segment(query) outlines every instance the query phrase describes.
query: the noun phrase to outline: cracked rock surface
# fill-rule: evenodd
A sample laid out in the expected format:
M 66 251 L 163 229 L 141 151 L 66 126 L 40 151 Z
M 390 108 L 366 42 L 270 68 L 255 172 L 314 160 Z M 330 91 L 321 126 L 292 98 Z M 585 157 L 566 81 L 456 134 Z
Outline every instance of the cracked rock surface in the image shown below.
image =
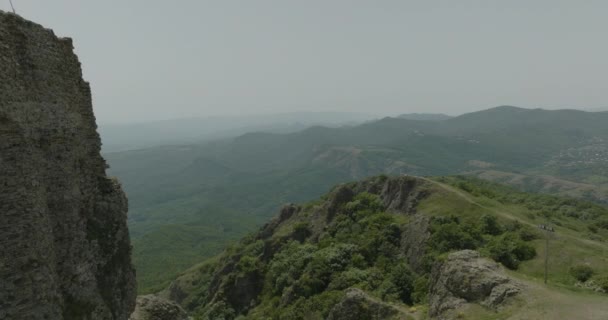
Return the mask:
M 127 226 L 127 200 L 117 181 L 108 178 L 105 172 L 106 164 L 100 153 L 101 142 L 96 129 L 89 84 L 83 80 L 80 63 L 74 53 L 71 39 L 59 38 L 50 30 L 13 14 L 0 12 L 0 320 L 17 319 L 127 319 L 135 304 L 135 274 L 131 261 L 131 248 Z
M 399 319 L 405 319 L 406 313 L 396 307 L 384 302 L 370 296 L 360 289 L 352 288 L 347 290 L 344 298 L 337 304 L 333 307 L 327 319 L 330 320 L 376 320 Z
M 146 295 L 137 297 L 136 309 L 129 320 L 187 320 L 189 319 L 185 311 L 177 304 L 154 295 Z
M 465 250 L 450 254 L 444 262 L 434 267 L 431 278 L 429 301 L 430 307 L 429 312 L 431 316 L 436 317 L 451 309 L 455 309 L 469 303 L 478 303 L 490 308 L 497 308 L 509 298 L 521 293 L 522 285 L 506 276 L 499 264 L 480 257 L 479 251 Z

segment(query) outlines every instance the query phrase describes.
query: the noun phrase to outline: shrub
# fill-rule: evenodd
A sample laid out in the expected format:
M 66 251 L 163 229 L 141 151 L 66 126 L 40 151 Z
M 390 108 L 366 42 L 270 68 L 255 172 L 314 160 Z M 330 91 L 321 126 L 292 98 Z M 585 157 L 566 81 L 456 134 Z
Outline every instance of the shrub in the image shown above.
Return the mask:
M 515 249 L 513 252 L 517 258 L 521 261 L 525 261 L 533 259 L 536 255 L 536 250 L 533 246 L 528 243 L 520 241 L 518 241 L 517 240 Z
M 539 239 L 541 237 L 539 233 L 532 229 L 528 227 L 524 227 L 519 230 L 519 236 L 521 240 L 526 241 L 531 241 L 537 239 Z
M 367 263 L 364 256 L 363 255 L 359 253 L 356 253 L 352 255 L 351 260 L 351 265 L 356 268 L 363 268 L 367 266 Z
M 386 241 L 392 244 L 397 246 L 400 244 L 401 238 L 401 231 L 398 225 L 394 223 L 391 223 L 391 224 L 381 231 L 382 238 Z
M 308 273 L 304 273 L 294 284 L 294 290 L 297 296 L 305 297 L 309 297 L 313 295 L 317 294 L 323 291 L 326 287 L 326 282 L 324 279 L 320 279 L 315 276 Z
M 364 192 L 355 196 L 354 200 L 346 204 L 344 208 L 347 213 L 352 213 L 356 212 L 364 215 L 368 215 L 379 212 L 383 210 L 383 206 L 378 196 L 376 195 Z
M 597 227 L 593 225 L 589 225 L 588 227 L 589 231 L 593 232 L 591 233 L 596 233 L 598 232 L 598 228 Z
M 447 252 L 451 250 L 474 249 L 478 246 L 478 241 L 469 233 L 464 230 L 460 225 L 454 222 L 445 224 L 442 224 L 436 227 L 430 239 L 429 243 L 431 247 L 439 252 Z
M 532 259 L 536 256 L 536 251 L 534 247 L 523 241 L 514 233 L 508 232 L 499 237 L 493 238 L 487 245 L 487 250 L 491 258 L 498 262 L 502 263 L 506 267 L 510 269 L 517 269 L 521 261 Z
M 205 310 L 203 314 L 203 319 L 213 319 L 222 320 L 233 319 L 236 317 L 236 313 L 234 309 L 225 302 L 224 301 L 220 301 L 205 307 Z
M 590 266 L 586 265 L 578 265 L 571 267 L 569 271 L 572 276 L 576 279 L 581 282 L 585 282 L 590 279 L 593 275 L 594 271 Z
M 414 282 L 413 286 L 412 301 L 419 304 L 423 304 L 427 302 L 428 298 L 429 282 L 428 278 L 422 276 L 417 278 Z
M 604 275 L 606 276 L 599 277 L 595 279 L 595 281 L 600 288 L 606 293 L 608 293 L 608 275 Z
M 279 311 L 275 313 L 275 316 L 271 317 L 264 317 L 260 319 L 274 319 L 280 320 L 303 319 L 325 319 L 328 315 L 332 307 L 342 300 L 344 293 L 340 291 L 326 291 L 318 295 L 313 296 L 307 299 L 299 298 L 292 304 Z
M 597 222 L 596 225 L 598 227 L 604 229 L 608 229 L 608 218 L 603 218 Z
M 259 271 L 260 267 L 260 262 L 258 258 L 256 257 L 246 255 L 246 256 L 241 257 L 241 258 L 237 264 L 237 268 L 242 274 L 246 274 L 254 272 Z
M 397 294 L 399 299 L 407 304 L 411 304 L 412 300 L 411 296 L 414 290 L 414 275 L 408 265 L 404 263 L 400 263 L 393 269 L 389 277 L 390 281 L 397 287 Z
M 499 223 L 497 218 L 495 216 L 491 215 L 483 215 L 480 220 L 481 222 L 480 228 L 482 233 L 485 234 L 493 235 L 497 235 L 502 234 L 503 230 Z
M 296 224 L 295 224 L 293 228 L 293 237 L 296 241 L 302 242 L 313 233 L 309 230 L 309 226 L 307 222 L 300 222 Z
M 328 284 L 331 279 L 332 274 L 345 270 L 350 263 L 354 254 L 358 253 L 356 245 L 348 244 L 337 244 L 337 245 L 322 249 L 314 253 L 312 259 L 306 268 L 304 275 L 308 275 L 310 277 L 310 281 L 314 281 L 313 289 L 317 289 Z M 318 285 L 318 283 L 322 283 L 322 285 Z
M 267 276 L 273 284 L 273 292 L 276 294 L 280 294 L 287 287 L 293 284 L 302 274 L 305 268 L 312 259 L 313 255 L 318 249 L 316 246 L 305 244 L 307 245 L 300 245 L 294 241 L 286 245 L 283 250 L 276 254 L 268 269 Z
M 331 282 L 328 287 L 329 290 L 343 290 L 356 285 L 367 281 L 368 277 L 368 272 L 360 269 L 351 268 L 333 277 Z

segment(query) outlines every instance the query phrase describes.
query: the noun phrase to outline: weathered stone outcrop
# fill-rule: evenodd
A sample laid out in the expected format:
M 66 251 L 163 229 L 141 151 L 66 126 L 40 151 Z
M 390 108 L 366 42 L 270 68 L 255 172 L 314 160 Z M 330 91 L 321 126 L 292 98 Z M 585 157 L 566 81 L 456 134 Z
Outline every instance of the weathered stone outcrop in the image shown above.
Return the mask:
M 478 252 L 470 250 L 465 250 L 451 253 L 444 262 L 434 267 L 432 274 L 429 299 L 430 308 L 429 312 L 432 317 L 442 318 L 444 312 L 458 308 L 468 303 L 477 303 L 492 308 L 497 308 L 509 298 L 518 294 L 522 289 L 522 285 L 506 276 L 497 263 L 481 258 Z
M 327 318 L 329 320 L 369 320 L 406 319 L 408 312 L 372 297 L 367 294 L 362 290 L 353 288 L 346 291 L 345 296 L 340 302 L 333 307 Z
M 0 319 L 127 319 L 135 305 L 135 276 L 130 257 L 131 249 L 126 223 L 127 200 L 118 183 L 105 175 L 106 163 L 100 155 L 100 139 L 96 131 L 89 84 L 82 79 L 81 69 L 70 39 L 56 37 L 53 32 L 16 15 L 0 12 Z
M 429 216 L 422 214 L 415 214 L 402 232 L 400 246 L 402 251 L 410 266 L 417 272 L 422 272 L 424 264 L 424 259 L 427 248 L 427 242 L 431 236 L 430 227 L 431 219 Z
M 354 194 L 365 192 L 375 194 L 379 196 L 385 208 L 389 212 L 411 215 L 416 213 L 416 208 L 419 202 L 429 195 L 428 187 L 429 183 L 423 179 L 410 176 L 401 176 L 397 178 L 389 178 L 385 176 L 381 176 L 345 185 L 350 187 Z
M 135 311 L 131 316 L 130 320 L 187 320 L 189 319 L 185 311 L 180 306 L 173 302 L 166 300 L 154 295 L 146 295 L 138 297 Z

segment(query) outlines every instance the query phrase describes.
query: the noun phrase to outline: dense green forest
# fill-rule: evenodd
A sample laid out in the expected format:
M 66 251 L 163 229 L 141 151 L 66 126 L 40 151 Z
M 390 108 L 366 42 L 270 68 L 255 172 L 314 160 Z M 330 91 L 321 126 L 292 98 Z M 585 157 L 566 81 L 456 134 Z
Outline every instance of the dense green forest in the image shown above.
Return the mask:
M 429 121 L 400 118 L 387 118 L 359 125 L 336 128 L 314 127 L 291 134 L 249 133 L 236 138 L 198 144 L 176 145 L 107 154 L 111 174 L 120 178 L 130 198 L 130 223 L 141 292 L 163 289 L 176 274 L 202 259 L 218 252 L 226 245 L 265 222 L 285 203 L 309 201 L 328 191 L 333 185 L 378 174 L 430 176 L 460 174 L 466 173 L 485 179 L 513 185 L 522 190 L 575 197 L 602 203 L 608 202 L 608 114 L 568 110 L 554 111 L 500 107 L 455 117 Z

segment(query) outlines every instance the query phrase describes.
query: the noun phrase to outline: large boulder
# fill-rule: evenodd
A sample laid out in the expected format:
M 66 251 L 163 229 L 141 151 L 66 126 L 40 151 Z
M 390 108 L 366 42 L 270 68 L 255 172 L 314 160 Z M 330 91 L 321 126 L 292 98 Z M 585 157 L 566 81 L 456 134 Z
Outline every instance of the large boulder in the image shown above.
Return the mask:
M 154 295 L 138 296 L 135 310 L 129 320 L 187 320 L 189 319 L 185 311 L 177 304 Z
M 376 320 L 405 319 L 408 315 L 407 311 L 370 296 L 360 289 L 352 288 L 347 290 L 344 298 L 332 308 L 327 320 Z
M 522 290 L 522 285 L 505 275 L 500 265 L 481 257 L 478 251 L 467 250 L 450 253 L 445 261 L 435 266 L 432 273 L 431 280 L 429 301 L 430 307 L 429 312 L 432 317 L 437 317 L 449 310 L 458 308 L 470 303 L 477 303 L 490 308 L 498 308 L 510 297 L 517 295 Z

